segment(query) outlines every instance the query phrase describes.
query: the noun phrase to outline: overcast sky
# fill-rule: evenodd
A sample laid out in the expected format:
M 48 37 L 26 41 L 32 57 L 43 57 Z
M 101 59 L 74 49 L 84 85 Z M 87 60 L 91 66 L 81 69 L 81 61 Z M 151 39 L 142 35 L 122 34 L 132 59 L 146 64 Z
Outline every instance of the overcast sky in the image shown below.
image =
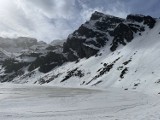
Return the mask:
M 125 18 L 127 14 L 133 13 L 149 15 L 156 17 L 160 17 L 160 0 L 0 0 L 0 36 L 8 37 L 27 36 L 36 38 L 44 41 L 49 42 L 55 39 L 63 39 L 67 38 L 68 34 L 72 33 L 76 29 L 84 22 L 89 19 L 91 13 L 95 11 L 95 10 L 103 12 L 109 14 Z

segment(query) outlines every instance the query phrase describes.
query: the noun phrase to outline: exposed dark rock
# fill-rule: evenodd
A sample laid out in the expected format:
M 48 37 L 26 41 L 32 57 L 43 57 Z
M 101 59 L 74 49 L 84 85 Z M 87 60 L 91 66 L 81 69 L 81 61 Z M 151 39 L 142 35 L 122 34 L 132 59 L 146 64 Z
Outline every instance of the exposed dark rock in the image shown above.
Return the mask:
M 43 54 L 40 53 L 24 53 L 19 56 L 22 60 L 24 57 L 35 57 L 36 58 L 40 56 L 41 55 Z
M 9 82 L 13 80 L 15 78 L 24 74 L 24 68 L 25 68 L 30 64 L 27 62 L 21 62 L 11 58 L 10 59 L 6 59 L 3 63 L 2 66 L 5 70 L 5 75 L 0 76 L 0 82 Z
M 63 82 L 69 79 L 70 78 L 75 76 L 80 77 L 80 78 L 84 76 L 84 72 L 83 74 L 81 70 L 78 70 L 78 68 L 76 68 L 72 70 L 67 72 L 67 74 L 63 80 L 60 81 Z
M 145 30 L 144 26 L 142 26 L 135 24 L 129 23 L 128 25 L 133 32 L 138 33 L 136 32 L 141 32 L 145 31 Z
M 5 73 L 9 73 L 16 72 L 23 68 L 24 67 L 25 67 L 29 64 L 25 62 L 20 62 L 13 59 L 7 59 L 3 62 L 2 67 L 5 68 Z
M 134 87 L 136 87 L 141 83 L 136 83 L 135 82 Z
M 94 80 L 100 77 L 109 72 L 110 72 L 110 71 L 113 67 L 116 62 L 120 59 L 120 57 L 118 58 L 112 62 L 112 63 L 108 65 L 107 63 L 105 67 L 104 65 L 104 67 L 99 69 L 97 72 L 99 72 L 97 75 L 92 78 L 92 80 L 91 80 L 87 83 L 85 84 L 88 85 L 89 84 Z
M 128 15 L 126 19 L 129 21 L 136 22 L 143 22 L 144 21 L 144 17 L 146 16 L 140 15 L 135 15 L 131 14 L 129 15 Z
M 66 53 L 72 53 L 73 50 L 75 50 L 78 56 L 81 58 L 85 57 L 85 53 L 82 48 L 83 42 L 86 40 L 82 39 L 78 39 L 73 37 L 72 38 L 68 38 L 67 42 L 64 43 L 63 48 L 63 52 Z
M 6 75 L 0 76 L 0 81 L 1 83 L 6 82 L 10 82 L 15 78 L 24 74 L 24 71 L 20 69 L 21 70 L 19 70 L 16 72 L 11 73 Z
M 84 85 L 85 83 L 85 81 L 84 81 L 79 85 Z
M 104 34 L 96 32 L 91 29 L 89 29 L 86 27 L 85 27 L 82 25 L 77 31 L 73 33 L 72 37 L 70 37 L 68 38 L 66 43 L 64 43 L 63 50 L 64 53 L 71 53 L 71 51 L 75 51 L 79 58 L 83 58 L 86 57 L 88 58 L 96 54 L 99 50 L 96 50 L 99 49 L 101 47 L 105 45 L 106 42 L 105 41 L 107 40 L 107 36 Z M 87 40 L 86 38 L 89 38 L 92 40 L 88 41 Z M 96 38 L 96 41 L 93 41 L 95 40 L 91 38 Z M 87 37 L 85 38 L 79 36 L 83 36 Z M 78 36 L 75 34 L 79 34 Z M 97 49 L 95 49 L 96 47 Z
M 120 77 L 122 79 L 123 79 L 125 74 L 127 73 L 128 69 L 127 67 L 121 72 Z
M 128 88 L 123 89 L 126 90 L 128 90 Z
M 122 23 L 120 23 L 115 29 L 113 33 L 114 35 L 114 37 L 111 48 L 110 49 L 111 51 L 115 51 L 119 44 L 126 45 L 126 42 L 131 42 L 131 41 L 133 38 L 133 33 L 131 29 L 126 25 Z
M 94 84 L 91 86 L 95 86 L 103 82 L 101 81 L 99 81 Z
M 123 68 L 123 66 L 120 66 L 116 69 L 118 70 L 122 70 Z
M 101 17 L 102 19 L 102 17 L 104 14 L 97 11 L 95 11 L 92 15 L 90 19 L 93 20 L 99 20 Z
M 108 38 L 108 34 L 114 37 L 110 50 L 115 51 L 120 44 L 125 45 L 133 39 L 133 34 L 138 32 L 142 32 L 145 31 L 144 26 L 144 25 L 148 25 L 151 28 L 153 28 L 155 23 L 155 19 L 149 16 L 135 15 L 128 15 L 126 19 L 126 20 L 116 17 L 110 15 L 106 15 L 97 11 L 92 14 L 90 21 L 88 21 L 79 27 L 79 29 L 74 32 L 70 35 L 69 36 L 66 42 L 63 47 L 63 51 L 64 53 L 68 53 L 69 59 L 69 61 L 74 61 L 78 59 L 79 58 L 84 58 L 84 57 L 88 58 L 94 55 L 96 55 L 100 48 L 107 44 Z M 143 22 L 142 25 L 137 24 L 134 22 Z M 77 54 L 76 58 L 71 51 L 74 51 L 74 55 L 75 53 Z
M 35 76 L 35 71 L 31 71 L 33 72 L 30 72 L 22 76 L 21 75 L 21 79 L 29 78 L 33 76 L 34 74 Z
M 39 67 L 40 67 L 39 70 L 41 72 L 46 73 L 53 69 L 54 68 L 61 65 L 68 60 L 62 55 L 64 54 L 53 53 L 55 52 L 50 52 L 45 56 L 41 56 L 39 57 L 30 65 L 28 70 L 31 71 Z
M 80 58 L 76 55 L 75 55 L 73 51 L 69 51 L 67 54 L 67 57 L 68 61 L 76 61 Z
M 159 79 L 154 83 L 158 83 L 159 84 L 160 83 L 160 79 Z
M 97 53 L 101 47 L 104 47 L 108 40 L 108 32 L 110 35 L 111 30 L 115 28 L 117 24 L 118 24 L 124 21 L 125 20 L 117 17 L 116 17 L 108 15 L 103 14 L 103 13 L 96 12 L 92 14 L 90 21 L 87 22 L 79 27 L 79 29 L 74 32 L 72 33 L 74 34 L 69 35 L 68 39 L 67 40 L 65 44 L 64 42 L 63 51 L 65 53 L 72 53 L 69 51 L 75 51 L 77 54 L 79 58 L 84 58 L 84 57 L 88 58 L 96 54 L 98 54 Z M 93 23 L 94 20 L 94 25 Z
M 46 79 L 46 75 L 44 78 L 40 78 L 39 80 L 34 83 L 36 84 L 37 83 L 41 85 L 44 84 L 48 83 L 59 77 L 61 74 L 61 73 L 56 74 L 58 75 L 54 75 L 48 79 Z
M 149 26 L 149 28 L 153 28 L 156 22 L 156 20 L 150 16 L 136 15 L 128 15 L 126 19 L 129 21 L 134 22 L 140 22 L 138 23 L 144 22 L 144 24 Z
M 124 62 L 123 64 L 125 65 L 129 64 L 132 60 L 131 59 L 129 60 Z
M 88 58 L 96 54 L 99 50 L 89 47 L 84 45 L 82 48 L 84 51 L 86 56 L 84 57 Z
M 107 63 L 104 63 L 103 66 L 106 67 L 107 65 Z
M 106 15 L 102 13 L 96 11 L 96 12 L 93 13 L 90 20 L 96 20 L 97 22 L 96 21 L 95 25 L 97 29 L 103 31 L 108 32 L 111 30 L 108 28 L 113 28 L 113 29 L 117 26 L 115 25 L 124 21 L 125 20 L 114 16 L 108 15 Z

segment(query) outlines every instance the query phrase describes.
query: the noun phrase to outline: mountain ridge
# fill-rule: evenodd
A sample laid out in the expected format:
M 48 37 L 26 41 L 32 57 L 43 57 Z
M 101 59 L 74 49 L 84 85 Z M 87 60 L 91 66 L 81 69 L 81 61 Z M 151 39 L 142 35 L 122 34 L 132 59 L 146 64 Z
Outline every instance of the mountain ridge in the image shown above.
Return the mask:
M 51 47 L 47 49 L 42 47 L 41 52 L 37 51 L 37 53 L 28 54 L 29 56 L 34 57 L 33 61 L 29 62 L 24 62 L 25 59 L 17 57 L 17 61 L 12 60 L 2 63 L 2 66 L 0 74 L 0 82 L 26 83 L 39 84 L 49 84 L 57 86 L 86 87 L 94 86 L 101 87 L 107 87 L 111 86 L 118 87 L 125 89 L 144 90 L 147 85 L 150 86 L 145 90 L 148 91 L 155 87 L 154 91 L 150 91 L 156 93 L 159 91 L 157 82 L 160 78 L 157 74 L 154 74 L 159 72 L 159 63 L 156 61 L 152 61 L 153 59 L 158 58 L 159 54 L 158 53 L 159 49 L 157 47 L 159 43 L 158 41 L 160 29 L 160 24 L 159 19 L 153 18 L 151 16 L 137 15 L 130 14 L 124 19 L 101 13 L 96 11 L 92 15 L 89 21 L 87 21 L 71 34 L 68 37 L 64 44 L 60 43 L 60 45 Z M 5 71 L 9 67 L 18 68 L 15 72 L 14 69 L 7 73 Z M 149 85 L 151 77 L 155 80 L 151 80 L 151 84 Z M 147 59 L 143 64 L 143 58 Z M 148 69 L 154 67 L 155 70 Z M 154 54 L 153 55 L 152 50 L 155 50 Z M 148 65 L 152 63 L 152 67 Z M 147 55 L 146 51 L 148 51 L 148 55 Z M 147 56 L 151 55 L 151 57 Z

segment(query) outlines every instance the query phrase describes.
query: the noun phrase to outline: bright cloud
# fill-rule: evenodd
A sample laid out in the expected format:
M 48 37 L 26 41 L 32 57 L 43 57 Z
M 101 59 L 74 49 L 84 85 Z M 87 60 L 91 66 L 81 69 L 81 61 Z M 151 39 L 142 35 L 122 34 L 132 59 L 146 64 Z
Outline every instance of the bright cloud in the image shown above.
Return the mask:
M 72 32 L 76 29 L 84 22 L 89 19 L 90 15 L 96 10 L 103 12 L 107 14 L 110 14 L 121 17 L 126 17 L 127 14 L 132 13 L 142 13 L 146 14 L 148 13 L 154 16 L 158 16 L 159 14 L 159 4 L 157 4 L 158 0 L 151 0 L 147 2 L 143 0 L 140 3 L 139 0 L 84 0 L 0 0 L 0 36 L 9 37 L 27 36 L 37 38 L 38 40 L 42 40 L 48 42 L 49 42 L 55 39 L 63 39 L 67 38 L 68 34 Z M 145 6 L 143 5 L 145 2 Z M 151 12 L 146 12 L 149 11 Z

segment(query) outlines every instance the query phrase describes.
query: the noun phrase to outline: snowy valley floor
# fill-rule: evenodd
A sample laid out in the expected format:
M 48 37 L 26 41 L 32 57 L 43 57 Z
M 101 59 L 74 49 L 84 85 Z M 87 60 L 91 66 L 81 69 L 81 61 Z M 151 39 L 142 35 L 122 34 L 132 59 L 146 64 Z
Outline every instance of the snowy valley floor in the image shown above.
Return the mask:
M 152 96 L 140 93 L 133 91 L 126 91 L 114 88 L 110 88 L 105 90 L 81 89 L 67 88 L 62 88 L 42 86 L 4 85 L 0 84 L 0 120 L 160 120 L 160 96 Z

